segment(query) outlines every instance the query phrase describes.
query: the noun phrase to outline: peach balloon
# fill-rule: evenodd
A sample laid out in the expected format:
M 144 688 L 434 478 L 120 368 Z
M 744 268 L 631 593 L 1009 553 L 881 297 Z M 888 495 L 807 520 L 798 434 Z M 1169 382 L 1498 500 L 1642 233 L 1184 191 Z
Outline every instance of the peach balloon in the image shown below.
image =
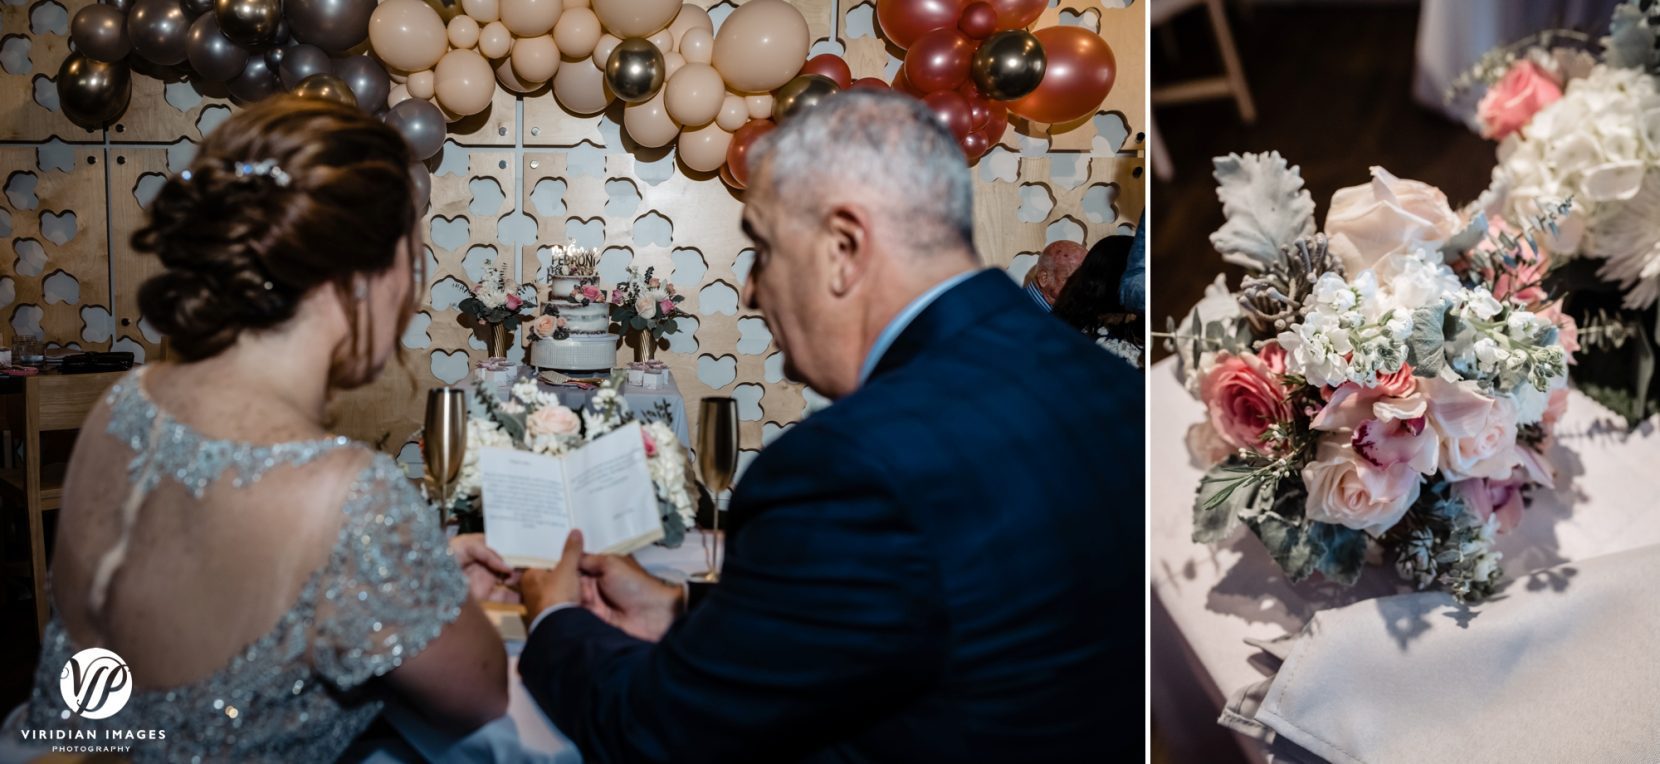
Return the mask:
M 411 97 L 429 99 L 435 95 L 435 78 L 432 71 L 427 70 L 410 74 L 406 84 L 406 88 Z
M 569 8 L 562 14 L 553 31 L 553 38 L 562 55 L 568 58 L 583 58 L 592 55 L 602 33 L 601 26 L 598 18 L 589 8 Z
M 715 172 L 724 164 L 733 135 L 712 123 L 701 128 L 684 130 L 680 135 L 678 142 L 678 155 L 688 168 L 698 172 Z
M 501 21 L 514 36 L 519 38 L 532 37 L 548 34 L 556 24 L 563 10 L 563 0 L 501 0 Z
M 589 9 L 591 4 L 590 0 L 564 0 L 564 6 L 567 11 L 578 8 Z
M 467 115 L 457 114 L 447 109 L 439 102 L 437 98 L 426 99 L 436 107 L 445 119 L 447 123 L 453 123 L 458 121 Z
M 487 57 L 493 59 L 503 58 L 509 54 L 513 41 L 512 33 L 499 21 L 494 21 L 486 25 L 481 31 L 477 47 L 480 52 Z
M 723 99 L 721 109 L 716 118 L 716 122 L 724 131 L 731 132 L 736 130 L 750 119 L 748 107 L 744 97 L 732 94 L 726 94 Z
M 447 34 L 443 20 L 435 10 L 419 0 L 386 0 L 373 11 L 369 24 L 369 37 L 372 49 L 378 58 L 388 66 L 407 71 L 418 71 L 432 68 L 443 56 L 447 43 Z
M 514 44 L 510 59 L 514 73 L 524 83 L 544 83 L 553 77 L 560 62 L 560 54 L 551 36 L 544 35 L 518 39 Z
M 783 0 L 751 0 L 728 15 L 715 37 L 712 62 L 732 90 L 744 93 L 765 93 L 782 86 L 797 75 L 805 62 L 811 44 L 807 22 L 798 9 Z
M 592 59 L 595 65 L 603 69 L 606 65 L 611 53 L 622 40 L 611 34 L 607 33 L 601 35 L 594 48 Z
M 665 87 L 666 93 L 665 104 L 669 115 L 680 124 L 694 127 L 708 124 L 719 115 L 726 95 L 725 86 L 720 74 L 709 64 L 686 64 L 680 71 L 670 77 Z
M 496 79 L 502 86 L 510 91 L 522 94 L 532 92 L 545 84 L 541 82 L 526 82 L 520 79 L 514 71 L 511 58 L 501 60 L 495 67 Z
M 714 26 L 711 18 L 705 9 L 688 3 L 681 6 L 680 10 L 668 28 L 676 46 L 680 45 L 685 34 L 692 29 L 702 29 L 709 32 L 712 38 Z
M 461 6 L 465 14 L 480 24 L 487 24 L 499 20 L 500 8 L 499 0 L 461 0 Z
M 647 41 L 649 42 L 661 52 L 666 54 L 674 51 L 674 41 L 673 37 L 667 29 L 665 29 L 646 37 Z
M 495 91 L 495 78 L 493 70 L 483 56 L 473 50 L 452 50 L 441 59 L 434 71 L 436 99 L 446 111 L 462 117 L 479 113 L 489 106 Z
M 655 148 L 667 145 L 677 137 L 680 128 L 669 115 L 665 107 L 665 95 L 661 90 L 654 96 L 645 102 L 628 105 L 624 110 L 623 124 L 629 136 L 642 147 Z
M 770 119 L 773 105 L 773 99 L 771 94 L 748 95 L 745 100 L 750 118 L 758 120 Z
M 594 0 L 592 6 L 607 32 L 620 38 L 647 37 L 667 27 L 681 10 L 681 4 L 675 0 Z
M 700 28 L 688 30 L 679 40 L 678 50 L 688 62 L 706 64 L 711 63 L 713 54 L 714 40 L 712 33 Z
M 388 98 L 387 107 L 389 108 L 399 103 L 412 97 L 404 84 L 396 84 L 391 87 Z
M 480 29 L 479 23 L 469 16 L 463 14 L 456 16 L 450 20 L 447 29 L 448 40 L 454 48 L 467 49 L 475 47 L 479 41 Z
M 572 61 L 558 68 L 553 80 L 553 92 L 556 99 L 564 108 L 576 114 L 587 115 L 602 111 L 614 100 L 606 85 L 603 71 L 588 61 Z
M 409 73 L 388 66 L 384 67 L 392 84 L 405 84 Z
M 684 57 L 677 53 L 671 51 L 664 54 L 665 64 L 664 63 L 665 79 L 670 78 L 682 68 L 686 63 Z

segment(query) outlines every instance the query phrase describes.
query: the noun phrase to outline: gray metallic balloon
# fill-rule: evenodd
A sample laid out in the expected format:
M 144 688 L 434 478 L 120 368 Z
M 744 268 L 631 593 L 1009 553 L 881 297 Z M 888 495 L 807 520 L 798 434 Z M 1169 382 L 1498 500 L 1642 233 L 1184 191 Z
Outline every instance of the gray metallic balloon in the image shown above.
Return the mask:
M 326 73 L 318 73 L 305 78 L 291 91 L 295 95 L 303 97 L 334 101 L 354 108 L 358 105 L 355 96 L 345 82 L 335 75 Z
M 249 56 L 246 50 L 232 42 L 221 33 L 216 16 L 212 14 L 203 14 L 192 23 L 187 43 L 188 60 L 197 74 L 208 81 L 223 82 L 239 76 L 242 72 Z
M 429 205 L 431 190 L 431 175 L 423 160 L 412 163 L 411 168 L 411 173 L 413 181 L 413 198 L 418 209 L 424 214 Z
M 178 0 L 137 0 L 128 14 L 127 32 L 134 50 L 139 56 L 155 64 L 170 66 L 182 63 L 187 59 L 186 43 L 190 22 Z
M 447 124 L 446 119 L 438 108 L 425 99 L 410 98 L 391 108 L 384 117 L 384 122 L 399 132 L 408 142 L 415 159 L 424 160 L 436 154 L 442 148 Z
M 334 63 L 327 53 L 314 46 L 301 44 L 288 47 L 282 55 L 279 73 L 283 88 L 290 90 L 297 88 L 302 81 L 315 74 L 334 74 Z
M 280 73 L 280 66 L 283 59 L 289 46 L 278 45 L 265 50 L 262 54 L 268 65 L 272 70 Z
M 666 67 L 663 54 L 654 44 L 642 38 L 629 38 L 621 41 L 612 51 L 604 69 L 605 81 L 615 95 L 626 103 L 639 103 L 651 99 L 663 86 L 666 76 Z
M 99 61 L 78 53 L 73 53 L 66 57 L 59 70 L 56 82 L 60 108 L 73 123 L 90 130 L 100 130 L 120 117 L 127 107 L 131 97 L 131 78 L 129 68 L 124 64 Z
M 268 65 L 264 56 L 254 55 L 248 57 L 241 74 L 226 83 L 228 89 L 233 96 L 244 102 L 252 102 L 261 100 L 280 91 L 280 84 L 276 71 Z
M 367 40 L 369 19 L 376 7 L 376 0 L 286 0 L 284 13 L 294 35 L 300 42 L 315 45 L 332 53 L 341 53 Z
M 259 47 L 271 44 L 275 41 L 282 15 L 281 0 L 215 0 L 215 10 L 222 32 L 232 41 L 244 46 Z
M 208 13 L 214 10 L 214 0 L 182 0 L 182 5 L 187 15 L 194 19 L 205 13 Z
M 127 22 L 126 15 L 122 10 L 110 5 L 90 5 L 82 8 L 75 15 L 71 23 L 70 35 L 77 51 L 91 58 L 106 62 L 120 62 L 132 50 L 131 42 L 126 30 Z
M 355 96 L 357 104 L 372 115 L 385 111 L 391 85 L 388 74 L 380 63 L 368 55 L 358 55 L 336 60 L 333 73 L 345 82 Z
M 121 11 L 124 15 L 129 11 L 132 4 L 132 0 L 100 0 L 100 4 L 116 8 Z

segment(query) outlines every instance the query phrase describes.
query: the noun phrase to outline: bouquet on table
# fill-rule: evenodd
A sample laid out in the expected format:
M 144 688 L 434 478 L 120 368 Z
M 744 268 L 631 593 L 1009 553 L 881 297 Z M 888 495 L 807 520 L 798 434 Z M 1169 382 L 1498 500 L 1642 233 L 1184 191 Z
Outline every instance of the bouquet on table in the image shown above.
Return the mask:
M 1537 242 L 1559 261 L 1546 279 L 1549 290 L 1566 295 L 1565 310 L 1579 322 L 1585 351 L 1573 370 L 1574 381 L 1587 393 L 1627 419 L 1631 426 L 1660 411 L 1660 375 L 1655 375 L 1657 335 L 1660 327 L 1660 141 L 1660 3 L 1631 1 L 1616 7 L 1608 36 L 1596 41 L 1572 30 L 1549 30 L 1487 54 L 1454 88 L 1488 86 L 1475 115 L 1483 135 L 1501 141 L 1490 187 L 1477 204 L 1484 212 L 1514 220 L 1537 213 L 1542 205 L 1572 197 L 1573 209 L 1561 219 L 1559 230 Z
M 472 318 L 476 325 L 488 328 L 492 332 L 488 337 L 492 357 L 505 357 L 509 340 L 522 321 L 526 320 L 536 306 L 535 286 L 517 284 L 500 263 L 493 262 L 484 266 L 482 278 L 468 289 L 469 294 L 457 305 L 461 311 Z
M 603 383 L 580 414 L 562 405 L 556 395 L 541 391 L 534 380 L 522 380 L 511 387 L 510 395 L 504 399 L 482 389 L 476 389 L 469 409 L 465 458 L 449 511 L 459 519 L 464 532 L 482 529 L 480 454 L 484 448 L 510 448 L 550 456 L 559 456 L 637 420 L 619 391 L 626 373 L 617 373 Z M 643 444 L 665 534 L 659 545 L 677 548 L 695 521 L 695 505 L 691 494 L 686 451 L 675 434 L 672 422 L 664 409 L 657 417 L 640 420 Z
M 678 319 L 691 315 L 679 307 L 685 296 L 676 293 L 675 287 L 654 276 L 654 268 L 649 267 L 642 273 L 632 266 L 629 270 L 629 279 L 612 290 L 609 300 L 611 318 L 626 331 L 643 332 L 649 335 L 652 348 L 665 335 L 678 331 Z
M 1351 585 L 1375 549 L 1419 588 L 1439 587 L 1466 601 L 1490 594 L 1500 575 L 1494 536 L 1518 525 L 1532 488 L 1554 482 L 1544 455 L 1554 420 L 1562 414 L 1573 327 L 1537 283 L 1545 268 L 1531 239 L 1564 212 L 1556 206 L 1519 232 L 1479 215 L 1467 220 L 1452 211 L 1440 190 L 1372 168 L 1372 183 L 1337 191 L 1321 233 L 1316 233 L 1313 203 L 1297 169 L 1273 153 L 1217 158 L 1215 173 L 1227 221 L 1210 239 L 1225 259 L 1251 271 L 1234 291 L 1220 277 L 1186 319 L 1169 330 L 1186 388 L 1206 406 L 1208 417 L 1187 434 L 1192 457 L 1208 469 L 1194 505 L 1194 540 L 1222 542 L 1243 525 L 1258 537 L 1292 582 L 1317 573 Z

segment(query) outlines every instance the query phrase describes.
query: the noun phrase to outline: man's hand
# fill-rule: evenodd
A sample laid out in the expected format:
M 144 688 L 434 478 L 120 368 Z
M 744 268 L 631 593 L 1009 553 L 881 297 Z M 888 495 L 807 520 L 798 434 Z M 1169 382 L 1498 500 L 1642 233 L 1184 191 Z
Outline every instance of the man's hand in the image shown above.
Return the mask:
M 469 591 L 475 601 L 518 602 L 518 595 L 510 588 L 518 585 L 519 574 L 485 543 L 483 534 L 460 534 L 449 541 L 450 551 L 468 580 Z
M 664 582 L 644 570 L 633 558 L 613 555 L 582 555 L 580 572 L 595 583 L 594 591 L 584 598 L 583 605 L 608 623 L 639 639 L 655 642 L 661 639 L 683 608 L 684 591 L 681 586 Z
M 548 608 L 558 604 L 583 605 L 583 587 L 579 570 L 583 546 L 582 535 L 579 530 L 572 530 L 568 536 L 559 563 L 552 569 L 529 568 L 523 571 L 519 580 L 521 598 L 525 608 L 523 618 L 527 628 L 538 615 Z

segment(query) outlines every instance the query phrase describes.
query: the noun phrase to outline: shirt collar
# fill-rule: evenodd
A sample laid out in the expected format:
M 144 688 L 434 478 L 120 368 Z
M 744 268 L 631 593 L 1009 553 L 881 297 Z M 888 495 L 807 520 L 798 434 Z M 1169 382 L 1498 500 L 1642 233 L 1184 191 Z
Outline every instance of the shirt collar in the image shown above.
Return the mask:
M 1041 308 L 1047 312 L 1052 312 L 1052 307 L 1035 282 L 1026 284 L 1024 289 Z
M 879 360 L 915 318 L 941 295 L 950 289 L 978 273 L 978 271 L 971 269 L 940 282 L 905 306 L 886 326 L 866 356 L 858 378 L 858 382 L 861 387 L 874 370 Z

